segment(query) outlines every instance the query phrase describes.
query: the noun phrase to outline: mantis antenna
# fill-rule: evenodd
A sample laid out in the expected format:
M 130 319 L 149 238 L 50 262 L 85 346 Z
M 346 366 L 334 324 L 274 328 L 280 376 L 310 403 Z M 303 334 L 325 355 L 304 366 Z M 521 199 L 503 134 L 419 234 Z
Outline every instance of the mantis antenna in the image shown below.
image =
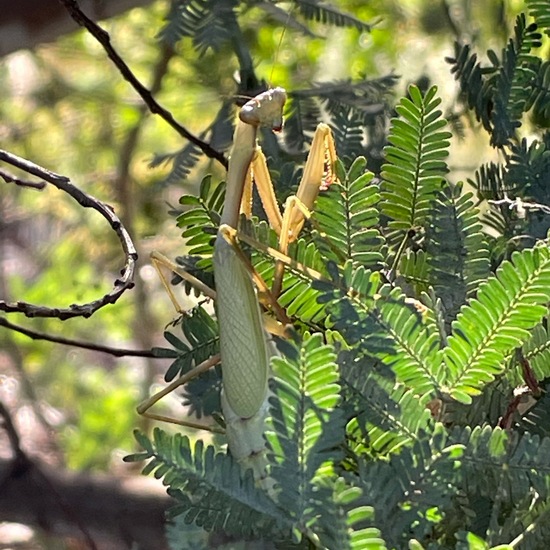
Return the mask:
M 272 65 L 269 80 L 270 83 L 273 82 L 273 77 L 274 71 L 279 55 L 289 22 L 292 14 L 296 6 L 296 2 L 293 0 L 291 7 L 287 13 L 286 21 L 283 27 L 277 46 L 276 51 Z

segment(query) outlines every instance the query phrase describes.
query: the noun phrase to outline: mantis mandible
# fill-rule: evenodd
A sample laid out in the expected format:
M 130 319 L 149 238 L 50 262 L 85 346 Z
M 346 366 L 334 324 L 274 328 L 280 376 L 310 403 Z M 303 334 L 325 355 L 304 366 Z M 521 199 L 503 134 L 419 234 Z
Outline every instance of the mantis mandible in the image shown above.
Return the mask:
M 318 193 L 331 182 L 333 164 L 337 158 L 330 128 L 322 122 L 317 128 L 296 196 L 289 199 L 281 216 L 269 176 L 265 158 L 256 143 L 257 129 L 263 125 L 279 132 L 283 123 L 282 112 L 287 97 L 284 88 L 274 88 L 260 94 L 244 105 L 240 112 L 234 135 L 234 143 L 229 162 L 225 200 L 220 226 L 215 242 L 213 259 L 216 293 L 201 287 L 208 296 L 216 297 L 216 310 L 220 334 L 220 353 L 222 366 L 222 410 L 225 420 L 229 451 L 243 467 L 252 469 L 258 482 L 266 478 L 265 444 L 263 436 L 265 419 L 268 407 L 268 385 L 270 357 L 277 352 L 267 336 L 253 279 L 276 313 L 279 309 L 276 298 L 281 288 L 284 265 L 278 261 L 272 293 L 246 262 L 236 243 L 240 209 L 247 211 L 247 202 L 242 196 L 250 196 L 250 190 L 246 189 L 252 170 L 263 206 L 271 225 L 279 236 L 279 251 L 286 256 L 289 243 L 296 240 L 305 221 L 313 207 Z M 219 361 L 220 357 L 214 357 L 198 366 L 138 407 L 138 412 L 160 420 L 169 420 L 164 417 L 145 412 L 160 398 Z M 196 280 L 170 263 L 170 268 L 193 284 Z M 162 257 L 155 253 L 153 263 L 161 261 Z M 185 425 L 198 426 L 188 422 L 180 422 Z

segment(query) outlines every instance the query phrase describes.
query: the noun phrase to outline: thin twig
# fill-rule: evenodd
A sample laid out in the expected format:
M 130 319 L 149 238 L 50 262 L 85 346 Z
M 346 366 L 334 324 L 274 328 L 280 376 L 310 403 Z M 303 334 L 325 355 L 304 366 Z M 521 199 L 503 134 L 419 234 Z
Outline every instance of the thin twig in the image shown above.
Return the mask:
M 117 357 L 130 356 L 152 358 L 157 357 L 152 350 L 137 350 L 118 348 L 114 348 L 93 343 L 79 340 L 70 339 L 53 335 L 39 332 L 11 323 L 4 317 L 0 316 L 0 325 L 6 328 L 22 334 L 34 340 L 42 340 L 60 344 L 104 353 Z
M 111 207 L 99 200 L 87 194 L 72 184 L 69 178 L 50 171 L 30 161 L 0 149 L 0 160 L 40 178 L 67 193 L 77 201 L 82 207 L 94 209 L 104 217 L 115 232 L 122 246 L 125 256 L 125 264 L 120 277 L 115 280 L 112 289 L 100 299 L 84 304 L 73 304 L 67 308 L 52 308 L 28 303 L 21 301 L 13 303 L 0 300 L 0 310 L 7 312 L 20 312 L 29 317 L 55 317 L 62 320 L 79 316 L 88 317 L 105 305 L 115 303 L 124 292 L 134 286 L 133 280 L 137 258 L 137 253 L 129 233 Z
M 545 214 L 550 214 L 550 207 L 544 204 L 533 202 L 526 202 L 518 197 L 514 199 L 509 198 L 505 193 L 504 199 L 494 200 L 488 200 L 489 204 L 497 206 L 505 205 L 511 210 L 516 210 L 520 218 L 525 217 L 525 212 L 529 210 L 537 211 L 541 211 Z
M 109 34 L 83 13 L 76 0 L 59 0 L 67 10 L 72 19 L 79 25 L 87 29 L 101 45 L 122 75 L 131 85 L 140 96 L 146 104 L 151 112 L 158 115 L 162 118 L 183 137 L 201 149 L 205 155 L 220 162 L 226 169 L 228 165 L 227 160 L 224 155 L 190 132 L 184 127 L 176 121 L 171 113 L 160 105 L 154 98 L 151 93 L 137 78 L 112 46 Z
M 7 183 L 13 183 L 18 186 L 30 188 L 38 190 L 42 190 L 46 187 L 47 183 L 43 181 L 39 181 L 37 182 L 33 181 L 23 180 L 8 172 L 0 169 L 0 177 Z

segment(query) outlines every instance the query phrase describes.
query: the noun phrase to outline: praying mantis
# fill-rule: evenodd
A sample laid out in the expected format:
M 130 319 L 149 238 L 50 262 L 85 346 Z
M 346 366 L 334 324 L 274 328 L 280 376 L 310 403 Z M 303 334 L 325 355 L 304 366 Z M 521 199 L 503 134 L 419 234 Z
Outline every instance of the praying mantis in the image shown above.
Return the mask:
M 138 412 L 154 419 L 174 421 L 149 412 L 150 407 L 166 394 L 222 360 L 222 385 L 221 402 L 229 451 L 242 467 L 252 469 L 257 482 L 269 488 L 265 459 L 264 424 L 268 409 L 268 383 L 271 357 L 277 352 L 265 329 L 258 293 L 269 304 L 283 323 L 288 321 L 277 303 L 277 295 L 281 291 L 284 263 L 277 262 L 273 286 L 271 291 L 254 271 L 237 244 L 239 218 L 242 210 L 249 217 L 252 173 L 268 220 L 279 237 L 279 250 L 281 257 L 287 254 L 289 244 L 297 239 L 306 219 L 312 210 L 319 191 L 331 184 L 336 153 L 330 128 L 326 124 L 320 123 L 315 132 L 312 145 L 296 195 L 287 200 L 283 215 L 281 215 L 269 176 L 265 157 L 257 145 L 257 132 L 260 125 L 279 132 L 283 124 L 283 110 L 287 95 L 283 88 L 273 88 L 258 95 L 241 108 L 234 135 L 234 143 L 229 162 L 224 206 L 219 229 L 215 240 L 213 261 L 216 293 L 169 261 L 170 268 L 199 288 L 207 296 L 216 299 L 216 313 L 219 326 L 220 354 L 205 361 L 139 406 Z M 167 263 L 162 255 L 153 254 L 153 264 Z M 203 427 L 191 422 L 179 421 L 177 423 L 193 427 Z

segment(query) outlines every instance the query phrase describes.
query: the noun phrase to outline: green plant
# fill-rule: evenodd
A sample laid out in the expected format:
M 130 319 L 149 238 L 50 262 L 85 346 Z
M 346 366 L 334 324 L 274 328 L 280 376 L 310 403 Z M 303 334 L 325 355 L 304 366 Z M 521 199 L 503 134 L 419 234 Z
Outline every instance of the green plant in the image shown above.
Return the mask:
M 546 237 L 550 200 L 546 185 L 550 159 L 548 131 L 539 125 L 531 144 L 521 138 L 522 124 L 541 120 L 550 107 L 546 65 L 537 54 L 543 29 L 547 34 L 550 11 L 539 2 L 527 2 L 535 21 L 528 25 L 524 14 L 517 18 L 513 37 L 500 56 L 489 51 L 490 66 L 483 66 L 468 46 L 457 46 L 454 59 L 449 60 L 463 92 L 463 100 L 488 134 L 491 144 L 503 153 L 504 163 L 479 167 L 474 180 L 475 194 L 448 180 L 446 159 L 450 137 L 435 86 L 422 91 L 414 85 L 395 108 L 379 180 L 368 170 L 363 157 L 335 166 L 339 181 L 320 197 L 309 231 L 290 249 L 292 260 L 279 301 L 292 319 L 295 331 L 291 341 L 276 341 L 281 356 L 273 361 L 272 399 L 266 441 L 275 494 L 268 496 L 254 485 L 250 471 L 244 473 L 223 450 L 156 429 L 152 438 L 136 434 L 143 451 L 128 460 L 148 460 L 144 471 L 162 479 L 177 503 L 170 533 L 174 548 L 185 548 L 185 538 L 193 531 L 193 548 L 210 547 L 214 539 L 200 538 L 196 526 L 214 534 L 230 546 L 240 539 L 269 548 L 491 548 L 543 548 L 549 537 L 550 442 L 545 426 L 550 418 L 550 406 L 545 394 L 548 377 L 548 305 L 550 298 L 550 254 Z M 178 218 L 190 243 L 190 255 L 201 255 L 196 269 L 209 271 L 212 235 L 198 229 L 217 225 L 222 191 L 205 180 L 198 198 L 184 197 L 181 203 L 192 207 Z M 170 368 L 171 376 L 204 349 L 204 342 L 183 330 L 193 349 L 170 336 L 177 367 Z M 365 122 L 334 109 L 335 135 L 357 135 L 348 126 Z M 252 248 L 252 261 L 267 281 L 273 274 L 271 255 Z M 265 223 L 256 220 L 247 228 L 259 242 L 270 245 L 275 237 Z M 204 324 L 210 342 L 214 324 L 202 309 L 192 321 Z M 198 388 L 211 394 L 219 379 L 208 373 Z M 188 399 L 200 411 L 198 395 L 189 387 Z M 529 402 L 527 409 L 519 406 L 520 392 Z M 220 410 L 210 399 L 207 413 Z M 192 334 L 201 334 L 199 325 L 193 326 Z

